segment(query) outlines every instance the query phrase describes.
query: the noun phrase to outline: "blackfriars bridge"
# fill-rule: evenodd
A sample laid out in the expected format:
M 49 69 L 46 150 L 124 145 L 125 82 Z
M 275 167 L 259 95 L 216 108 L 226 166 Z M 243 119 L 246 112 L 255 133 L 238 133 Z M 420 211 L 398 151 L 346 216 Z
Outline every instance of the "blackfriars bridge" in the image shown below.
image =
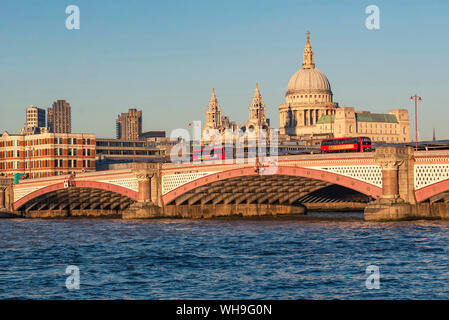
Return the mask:
M 306 212 L 301 202 L 307 195 L 327 187 L 338 185 L 365 195 L 372 201 L 365 208 L 365 220 L 387 220 L 425 218 L 449 218 L 449 160 L 449 150 L 427 151 L 414 151 L 412 147 L 379 147 L 373 153 L 348 153 L 283 156 L 269 166 L 255 167 L 254 163 L 233 163 L 227 164 L 210 162 L 177 164 L 169 163 L 137 163 L 131 168 L 80 174 L 73 176 L 59 176 L 21 180 L 19 184 L 13 184 L 11 179 L 0 177 L 0 211 L 23 217 L 53 217 L 115 215 L 127 218 L 178 217 L 205 218 L 220 215 L 235 215 L 298 214 Z

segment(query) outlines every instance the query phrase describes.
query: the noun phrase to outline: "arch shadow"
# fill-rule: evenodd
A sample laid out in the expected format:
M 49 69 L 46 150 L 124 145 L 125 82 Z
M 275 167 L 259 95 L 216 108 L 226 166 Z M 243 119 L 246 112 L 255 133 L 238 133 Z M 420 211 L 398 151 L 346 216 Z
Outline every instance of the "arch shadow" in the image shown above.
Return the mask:
M 348 188 L 377 199 L 382 196 L 382 188 L 373 185 L 353 178 L 340 175 L 333 173 L 307 168 L 284 166 L 279 166 L 275 174 L 273 175 L 278 175 L 293 176 L 314 179 L 339 185 Z M 254 166 L 250 166 L 242 168 L 233 169 L 206 176 L 190 182 L 179 187 L 169 192 L 162 196 L 162 202 L 164 205 L 169 203 L 178 197 L 194 189 L 217 181 L 246 176 L 255 176 L 260 175 L 254 170 Z
M 73 185 L 69 188 L 87 188 L 98 189 L 113 192 L 128 197 L 133 200 L 138 201 L 138 192 L 116 185 L 101 182 L 91 181 L 73 181 Z M 55 184 L 44 187 L 29 194 L 16 201 L 13 206 L 14 210 L 18 210 L 28 202 L 38 197 L 51 192 L 58 190 L 64 189 L 64 182 L 60 182 Z

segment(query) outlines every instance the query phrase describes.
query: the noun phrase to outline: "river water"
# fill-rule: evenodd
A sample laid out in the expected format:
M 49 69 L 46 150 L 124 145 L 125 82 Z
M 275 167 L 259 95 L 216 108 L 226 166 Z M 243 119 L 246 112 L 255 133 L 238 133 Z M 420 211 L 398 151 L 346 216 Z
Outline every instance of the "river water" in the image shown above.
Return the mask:
M 188 220 L 152 220 L 130 221 L 115 219 L 74 219 L 46 220 L 0 219 L 0 298 L 49 299 L 409 299 L 449 299 L 449 221 L 425 221 L 382 223 L 364 222 L 358 213 L 336 214 L 315 213 L 308 217 L 244 219 Z M 368 289 L 366 285 L 366 269 L 370 264 L 379 267 L 379 289 Z M 69 290 L 66 286 L 66 266 L 79 267 L 79 289 Z

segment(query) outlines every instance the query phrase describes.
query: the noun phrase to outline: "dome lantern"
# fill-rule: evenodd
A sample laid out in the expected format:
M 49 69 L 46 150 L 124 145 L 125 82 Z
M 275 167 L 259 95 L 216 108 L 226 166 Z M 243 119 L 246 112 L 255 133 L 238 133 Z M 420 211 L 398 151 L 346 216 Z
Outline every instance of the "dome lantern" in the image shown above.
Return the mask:
M 310 42 L 310 32 L 307 32 L 307 40 L 304 51 L 303 56 L 303 61 L 302 68 L 305 69 L 311 69 L 315 68 L 315 65 L 313 59 L 313 53 L 312 48 Z

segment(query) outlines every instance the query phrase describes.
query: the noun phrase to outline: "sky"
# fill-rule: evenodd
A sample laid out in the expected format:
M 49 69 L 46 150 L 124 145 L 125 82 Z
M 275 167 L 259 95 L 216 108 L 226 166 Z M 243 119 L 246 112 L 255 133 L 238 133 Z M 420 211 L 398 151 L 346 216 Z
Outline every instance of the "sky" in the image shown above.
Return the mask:
M 336 102 L 343 106 L 379 113 L 398 108 L 407 108 L 414 128 L 414 107 L 409 97 L 416 93 L 424 99 L 418 106 L 418 129 L 421 139 L 431 139 L 434 127 L 438 139 L 449 139 L 449 61 L 449 1 L 441 0 L 416 1 L 342 0 L 288 1 L 200 0 L 184 1 L 117 0 L 113 1 L 55 0 L 19 0 L 0 2 L 0 131 L 16 133 L 24 126 L 26 106 L 49 107 L 56 99 L 66 99 L 72 107 L 72 132 L 94 133 L 99 137 L 115 137 L 115 121 L 119 113 L 135 108 L 143 110 L 143 130 L 166 130 L 168 134 L 175 128 L 188 128 L 188 123 L 198 119 L 204 122 L 206 109 L 213 87 L 224 115 L 241 124 L 248 120 L 248 107 L 257 81 L 273 127 L 279 127 L 279 105 L 284 102 L 288 80 L 300 68 L 307 30 L 310 31 L 315 64 L 329 79 Z M 380 30 L 370 30 L 365 27 L 365 7 L 376 4 L 380 10 Z M 77 5 L 80 10 L 80 30 L 68 30 L 64 24 L 69 15 L 65 12 L 68 5 Z

